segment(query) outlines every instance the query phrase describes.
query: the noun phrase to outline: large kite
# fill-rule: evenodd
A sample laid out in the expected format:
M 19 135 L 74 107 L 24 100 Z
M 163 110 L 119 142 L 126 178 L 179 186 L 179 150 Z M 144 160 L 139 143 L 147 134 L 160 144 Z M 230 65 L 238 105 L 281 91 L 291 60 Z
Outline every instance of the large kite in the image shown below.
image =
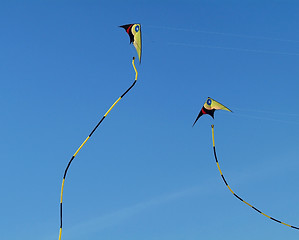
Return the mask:
M 214 155 L 219 172 L 223 181 L 232 194 L 241 201 L 243 202 L 250 207 L 259 213 L 272 220 L 276 222 L 292 228 L 299 230 L 299 228 L 298 227 L 287 224 L 268 215 L 262 212 L 261 211 L 250 204 L 237 195 L 230 187 L 227 182 L 220 168 L 216 153 L 215 143 L 214 134 L 214 125 L 212 125 L 212 133 L 213 147 Z
M 126 24 L 126 25 L 119 26 L 125 29 L 125 30 L 128 34 L 130 38 L 130 44 L 133 43 L 133 44 L 136 49 L 138 55 L 139 61 L 141 64 L 142 46 L 141 29 L 141 25 L 139 24 Z
M 63 195 L 64 185 L 67 173 L 70 166 L 72 162 L 78 153 L 85 144 L 93 134 L 108 114 L 121 99 L 131 90 L 136 83 L 137 81 L 138 73 L 136 69 L 134 61 L 135 61 L 135 57 L 133 57 L 132 63 L 135 73 L 135 79 L 131 86 L 118 98 L 108 110 L 97 124 L 84 141 L 76 151 L 70 159 L 64 172 L 61 189 L 60 204 L 60 223 L 59 240 L 61 240 L 62 230 L 62 209 Z M 140 61 L 141 53 L 141 34 L 139 30 L 140 30 L 140 24 L 137 24 L 138 28 L 134 28 L 136 41 L 136 46 L 140 46 L 139 51 L 136 47 L 138 53 L 139 59 Z M 137 25 L 135 24 L 136 25 L 131 25 L 133 26 Z
M 220 103 L 209 97 L 208 97 L 204 105 L 198 115 L 193 125 L 194 126 L 197 121 L 202 115 L 207 114 L 214 118 L 214 114 L 215 110 L 224 110 L 232 112 L 232 111 Z

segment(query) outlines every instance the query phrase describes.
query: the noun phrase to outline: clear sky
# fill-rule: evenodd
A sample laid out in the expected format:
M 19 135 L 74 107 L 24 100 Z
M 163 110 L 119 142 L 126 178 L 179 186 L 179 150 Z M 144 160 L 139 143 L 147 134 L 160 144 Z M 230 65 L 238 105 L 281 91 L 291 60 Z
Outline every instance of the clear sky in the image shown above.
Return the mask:
M 70 158 L 116 99 L 133 83 L 135 74 L 130 61 L 136 53 L 125 31 L 117 26 L 130 23 L 142 23 L 143 56 L 141 64 L 136 64 L 139 74 L 137 84 L 114 108 L 77 156 L 68 172 L 64 189 L 63 240 L 101 239 L 114 240 L 124 239 L 137 240 L 216 240 L 220 239 L 265 240 L 298 239 L 299 231 L 274 222 L 251 209 L 232 195 L 223 183 L 214 160 L 210 125 L 214 123 L 218 161 L 230 186 L 239 196 L 267 214 L 291 225 L 299 226 L 298 150 L 299 130 L 299 80 L 299 1 L 255 0 L 234 1 L 182 0 L 72 1 L 60 0 L 28 1 L 2 0 L 0 4 L 0 54 L 1 158 L 0 238 L 7 240 L 47 240 L 58 239 L 60 190 L 64 170 Z M 214 119 L 204 115 L 192 129 L 192 125 L 207 97 L 211 97 L 229 107 L 234 112 L 217 111 Z

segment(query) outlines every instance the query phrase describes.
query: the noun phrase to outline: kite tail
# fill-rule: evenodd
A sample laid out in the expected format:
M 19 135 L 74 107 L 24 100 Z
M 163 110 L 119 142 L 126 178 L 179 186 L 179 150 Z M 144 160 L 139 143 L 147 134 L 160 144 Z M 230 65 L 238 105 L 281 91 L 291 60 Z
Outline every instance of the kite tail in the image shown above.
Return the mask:
M 269 216 L 253 206 L 244 200 L 235 193 L 233 191 L 228 184 L 220 168 L 217 158 L 215 145 L 214 134 L 214 125 L 212 125 L 212 135 L 213 145 L 214 155 L 218 169 L 223 180 L 223 181 L 233 195 L 241 201 L 245 203 L 247 205 L 256 211 L 268 218 L 278 223 L 280 223 L 286 226 L 299 230 L 299 228 L 298 227 L 287 224 L 281 221 Z
M 75 157 L 81 149 L 89 139 L 95 131 L 105 118 L 108 114 L 119 101 L 131 90 L 136 83 L 138 75 L 138 73 L 136 69 L 134 61 L 135 61 L 135 58 L 133 56 L 132 64 L 134 68 L 135 72 L 135 79 L 132 85 L 119 97 L 104 115 L 91 132 L 81 145 L 73 155 L 69 161 L 64 173 L 62 183 L 61 189 L 60 206 L 60 223 L 59 240 L 61 240 L 62 228 L 62 211 L 63 193 L 64 185 L 67 172 L 71 164 Z

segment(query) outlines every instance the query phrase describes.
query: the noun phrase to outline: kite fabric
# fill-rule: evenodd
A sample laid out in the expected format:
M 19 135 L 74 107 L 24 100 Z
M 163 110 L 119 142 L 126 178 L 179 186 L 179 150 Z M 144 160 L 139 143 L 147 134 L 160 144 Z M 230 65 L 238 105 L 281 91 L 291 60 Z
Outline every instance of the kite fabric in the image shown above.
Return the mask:
M 134 62 L 135 58 L 133 56 L 132 64 L 134 68 L 135 72 L 135 79 L 132 85 L 119 97 L 104 115 L 91 132 L 81 145 L 73 155 L 69 161 L 67 166 L 64 172 L 61 189 L 60 206 L 60 223 L 59 240 L 61 240 L 62 228 L 62 209 L 63 193 L 65 180 L 67 173 L 68 170 L 71 164 L 75 157 L 81 149 L 89 139 L 98 127 L 117 103 L 126 95 L 135 84 L 137 80 L 138 74 Z
M 132 42 L 136 50 L 138 55 L 139 61 L 141 64 L 142 46 L 141 29 L 141 24 L 126 24 L 126 25 L 119 26 L 123 28 L 124 28 L 128 35 L 129 35 L 130 39 L 130 45 Z
M 212 125 L 212 133 L 213 147 L 214 155 L 216 162 L 217 166 L 223 181 L 232 194 L 241 201 L 243 202 L 250 207 L 259 213 L 272 220 L 276 222 L 292 228 L 299 230 L 299 228 L 298 227 L 287 224 L 268 215 L 262 212 L 258 209 L 253 206 L 244 200 L 235 193 L 233 191 L 228 184 L 225 178 L 224 177 L 222 172 L 220 168 L 216 153 L 215 143 L 214 134 L 214 125 Z
M 205 103 L 192 126 L 194 126 L 197 121 L 202 115 L 207 114 L 214 118 L 214 114 L 215 110 L 225 110 L 231 112 L 233 112 L 232 111 L 220 103 L 209 97 L 208 97 Z

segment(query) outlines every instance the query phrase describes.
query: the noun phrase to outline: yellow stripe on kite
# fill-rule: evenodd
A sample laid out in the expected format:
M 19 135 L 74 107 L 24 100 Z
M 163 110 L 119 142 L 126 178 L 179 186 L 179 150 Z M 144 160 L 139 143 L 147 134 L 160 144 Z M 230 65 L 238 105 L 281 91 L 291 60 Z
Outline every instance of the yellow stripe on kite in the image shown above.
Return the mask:
M 80 150 L 82 148 L 89 138 L 89 136 L 88 136 L 78 149 L 73 156 L 74 158 Z
M 213 147 L 215 147 L 214 133 L 214 125 L 212 125 L 212 135 L 213 143 Z
M 289 227 L 293 227 L 292 226 L 283 222 L 280 223 Z
M 268 218 L 272 218 L 271 217 L 267 215 L 262 212 L 261 213 L 261 214 Z
M 136 74 L 135 75 L 135 82 L 137 80 L 138 74 L 138 73 L 135 66 L 134 62 L 135 58 L 133 56 L 132 64 L 134 68 Z
M 62 227 L 61 229 L 60 227 L 59 236 L 59 240 L 61 240 Z
M 230 185 L 227 185 L 227 186 L 232 193 L 233 194 L 234 194 L 233 190 L 228 186 Z
M 63 192 L 65 179 L 63 178 L 61 190 L 61 198 L 60 203 L 62 203 L 63 197 Z
M 119 97 L 115 102 L 109 109 L 105 114 L 104 116 L 106 117 L 108 114 L 116 104 L 120 101 L 121 97 Z
M 218 169 L 221 175 L 223 175 L 218 162 L 216 162 Z
M 251 207 L 254 207 L 252 205 L 243 200 L 244 203 Z

